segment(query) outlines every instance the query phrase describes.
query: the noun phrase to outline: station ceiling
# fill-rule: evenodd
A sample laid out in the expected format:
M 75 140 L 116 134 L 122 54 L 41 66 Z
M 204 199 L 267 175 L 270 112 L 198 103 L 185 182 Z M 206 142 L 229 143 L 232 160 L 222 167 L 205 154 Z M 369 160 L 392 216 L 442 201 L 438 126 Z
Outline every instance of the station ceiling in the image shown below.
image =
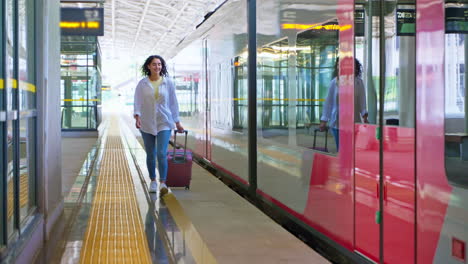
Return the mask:
M 224 0 L 130 0 L 94 0 L 73 1 L 61 0 L 62 6 L 93 7 L 104 7 L 104 36 L 99 38 L 102 54 L 104 58 L 117 58 L 121 56 L 145 57 L 154 54 L 159 54 L 165 57 L 169 57 L 175 54 L 176 50 L 176 46 L 180 41 L 194 30 L 196 26 L 203 21 L 205 15 L 220 5 Z

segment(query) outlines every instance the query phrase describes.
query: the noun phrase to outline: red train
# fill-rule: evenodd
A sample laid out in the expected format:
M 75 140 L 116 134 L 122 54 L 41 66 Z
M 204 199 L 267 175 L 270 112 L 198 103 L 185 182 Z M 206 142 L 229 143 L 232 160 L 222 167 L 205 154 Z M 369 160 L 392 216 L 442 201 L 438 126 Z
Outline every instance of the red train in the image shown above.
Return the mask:
M 171 59 L 172 74 L 176 81 L 180 106 L 184 124 L 191 134 L 189 147 L 197 154 L 228 175 L 242 187 L 254 189 L 256 198 L 282 211 L 284 215 L 308 227 L 311 233 L 319 233 L 329 238 L 332 245 L 358 260 L 383 263 L 466 263 L 468 234 L 468 133 L 467 72 L 468 44 L 466 38 L 468 31 L 468 5 L 462 1 L 420 0 L 396 1 L 304 0 L 256 1 L 256 11 L 247 5 L 249 1 L 228 0 L 178 45 L 180 52 Z M 256 119 L 255 156 L 249 147 L 249 118 Z M 249 58 L 256 49 L 256 69 L 249 68 Z M 330 133 L 313 132 L 326 122 Z M 249 91 L 256 91 L 256 104 L 249 103 Z M 249 50 L 248 41 L 253 39 L 258 44 Z M 252 73 L 256 73 L 256 82 L 248 82 Z M 249 171 L 249 162 L 256 164 L 254 172 Z

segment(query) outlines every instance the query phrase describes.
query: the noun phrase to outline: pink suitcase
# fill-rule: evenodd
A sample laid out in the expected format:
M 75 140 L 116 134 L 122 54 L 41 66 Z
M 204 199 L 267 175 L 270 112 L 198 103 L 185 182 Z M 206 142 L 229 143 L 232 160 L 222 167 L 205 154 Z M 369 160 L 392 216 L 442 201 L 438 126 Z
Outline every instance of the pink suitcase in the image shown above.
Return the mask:
M 170 187 L 184 187 L 189 190 L 190 186 L 192 167 L 192 152 L 187 149 L 187 137 L 188 131 L 184 129 L 184 132 L 178 132 L 176 129 L 174 132 L 174 148 L 167 151 L 168 167 L 168 173 L 166 181 L 166 185 Z M 185 133 L 185 143 L 183 149 L 176 149 L 177 144 L 176 143 L 177 133 Z

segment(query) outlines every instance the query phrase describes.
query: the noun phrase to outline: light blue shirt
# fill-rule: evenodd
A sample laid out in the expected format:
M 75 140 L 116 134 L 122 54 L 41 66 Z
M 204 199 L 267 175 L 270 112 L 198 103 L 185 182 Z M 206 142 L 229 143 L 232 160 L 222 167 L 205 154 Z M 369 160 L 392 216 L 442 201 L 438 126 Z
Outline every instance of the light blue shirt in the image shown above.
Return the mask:
M 338 93 L 339 95 L 337 81 L 335 77 L 330 84 L 328 93 L 327 97 L 323 106 L 323 110 L 322 115 L 320 120 L 328 122 L 328 127 L 339 129 L 339 121 Z M 361 116 L 367 115 L 366 102 L 366 92 L 364 86 L 363 80 L 359 77 L 355 77 L 354 80 L 355 80 L 354 101 L 355 106 L 354 109 L 354 122 L 361 122 Z
M 179 109 L 173 81 L 169 77 L 165 77 L 159 87 L 159 97 L 156 101 L 154 94 L 154 89 L 148 77 L 141 79 L 137 85 L 135 90 L 134 101 L 134 115 L 139 115 L 141 120 L 141 130 L 146 133 L 157 135 L 158 132 L 165 130 L 171 130 L 175 128 L 175 122 L 179 122 Z

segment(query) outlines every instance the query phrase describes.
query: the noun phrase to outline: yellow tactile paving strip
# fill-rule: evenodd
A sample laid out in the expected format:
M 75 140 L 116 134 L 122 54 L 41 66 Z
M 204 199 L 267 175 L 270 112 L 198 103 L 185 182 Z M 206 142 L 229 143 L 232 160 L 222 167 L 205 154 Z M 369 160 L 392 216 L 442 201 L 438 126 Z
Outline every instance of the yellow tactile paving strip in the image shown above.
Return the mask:
M 131 177 L 127 159 L 126 159 L 119 131 L 118 122 L 114 119 L 111 123 L 103 153 L 95 196 L 93 202 L 90 216 L 81 252 L 80 263 L 151 263 L 150 253 L 134 190 L 134 184 Z

